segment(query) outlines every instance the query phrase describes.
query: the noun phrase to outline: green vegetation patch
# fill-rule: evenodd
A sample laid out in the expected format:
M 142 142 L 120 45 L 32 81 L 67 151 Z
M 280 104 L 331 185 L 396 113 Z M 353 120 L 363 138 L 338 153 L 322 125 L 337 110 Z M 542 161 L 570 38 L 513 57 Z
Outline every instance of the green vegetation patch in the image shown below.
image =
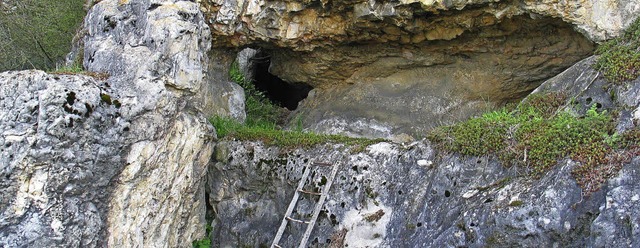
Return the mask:
M 247 117 L 245 123 L 241 123 L 226 117 L 215 116 L 209 120 L 216 128 L 218 137 L 222 139 L 227 138 L 234 138 L 239 140 L 262 141 L 266 144 L 288 148 L 301 147 L 310 147 L 316 145 L 328 143 L 340 143 L 352 146 L 354 151 L 360 151 L 369 145 L 385 141 L 382 139 L 377 139 L 355 138 L 338 135 L 319 134 L 315 133 L 302 131 L 301 124 L 293 130 L 283 130 L 281 126 L 289 111 L 274 104 L 266 97 L 264 93 L 255 88 L 252 82 L 246 80 L 238 68 L 237 63 L 231 66 L 230 75 L 231 79 L 244 88 L 246 100 L 245 102 Z
M 60 67 L 54 70 L 50 71 L 48 71 L 48 73 L 60 75 L 83 75 L 92 77 L 98 80 L 105 80 L 109 78 L 111 76 L 107 73 L 103 73 L 91 72 L 86 71 L 81 67 L 83 66 L 75 65 L 71 65 L 73 66 L 68 66 Z
M 206 236 L 201 239 L 195 240 L 192 243 L 192 247 L 195 248 L 208 248 L 212 247 L 212 242 L 209 236 L 210 236 L 212 229 L 213 229 L 211 225 L 207 223 L 206 228 Z
M 443 149 L 465 155 L 477 156 L 492 155 L 498 157 L 506 167 L 515 165 L 529 167 L 537 175 L 548 170 L 560 159 L 568 157 L 581 163 L 572 174 L 587 193 L 597 190 L 604 181 L 618 171 L 622 163 L 627 161 L 637 150 L 640 134 L 636 135 L 637 131 L 628 132 L 622 135 L 614 132 L 613 116 L 606 111 L 598 111 L 594 104 L 588 111 L 585 116 L 579 117 L 567 111 L 558 110 L 566 100 L 566 95 L 562 93 L 550 93 L 546 94 L 534 94 L 512 111 L 505 109 L 494 111 L 455 125 L 437 128 L 428 134 L 428 138 Z
M 305 132 L 298 130 L 282 130 L 277 125 L 269 124 L 265 125 L 255 124 L 243 124 L 231 119 L 222 117 L 214 117 L 209 120 L 216 128 L 218 137 L 222 139 L 227 138 L 234 138 L 239 140 L 256 141 L 261 141 L 268 145 L 274 145 L 287 148 L 304 147 L 310 147 L 316 145 L 328 143 L 340 143 L 356 147 L 356 151 L 360 151 L 367 146 L 384 141 L 383 139 L 377 139 L 355 138 L 338 135 L 319 134 L 310 132 Z
M 637 18 L 621 37 L 603 43 L 597 48 L 596 52 L 599 56 L 594 66 L 597 70 L 601 71 L 610 82 L 621 82 L 636 79 L 640 74 L 640 18 Z
M 249 80 L 245 79 L 243 74 L 239 69 L 237 63 L 233 63 L 230 69 L 229 75 L 231 79 L 242 87 L 245 93 L 245 108 L 247 117 L 245 123 L 248 126 L 259 126 L 259 127 L 276 129 L 278 125 L 283 123 L 287 115 L 287 110 L 278 106 L 273 103 L 266 97 L 265 93 L 257 89 L 253 83 Z

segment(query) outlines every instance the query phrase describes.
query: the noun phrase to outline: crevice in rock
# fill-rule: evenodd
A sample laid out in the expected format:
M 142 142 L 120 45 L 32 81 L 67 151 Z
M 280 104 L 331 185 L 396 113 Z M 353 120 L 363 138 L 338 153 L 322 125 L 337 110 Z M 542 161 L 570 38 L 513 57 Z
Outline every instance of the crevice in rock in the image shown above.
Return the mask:
M 271 63 L 271 53 L 274 51 L 263 51 L 258 52 L 252 60 L 255 64 L 253 72 L 254 78 L 253 82 L 257 89 L 265 93 L 266 96 L 273 102 L 280 106 L 290 110 L 294 110 L 298 107 L 298 103 L 308 96 L 309 91 L 313 89 L 311 86 L 303 83 L 289 83 L 270 73 L 269 70 Z

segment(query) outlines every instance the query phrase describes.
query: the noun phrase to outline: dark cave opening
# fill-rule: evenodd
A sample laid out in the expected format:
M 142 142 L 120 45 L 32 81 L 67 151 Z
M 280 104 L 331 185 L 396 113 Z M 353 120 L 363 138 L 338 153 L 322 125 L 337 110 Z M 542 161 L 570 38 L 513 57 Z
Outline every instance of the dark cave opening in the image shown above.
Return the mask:
M 313 87 L 303 83 L 289 83 L 270 73 L 269 69 L 271 62 L 269 53 L 260 50 L 253 59 L 255 63 L 254 72 L 254 78 L 253 82 L 257 89 L 265 93 L 266 96 L 274 103 L 289 110 L 295 110 L 298 106 L 299 102 L 306 98 L 309 92 Z

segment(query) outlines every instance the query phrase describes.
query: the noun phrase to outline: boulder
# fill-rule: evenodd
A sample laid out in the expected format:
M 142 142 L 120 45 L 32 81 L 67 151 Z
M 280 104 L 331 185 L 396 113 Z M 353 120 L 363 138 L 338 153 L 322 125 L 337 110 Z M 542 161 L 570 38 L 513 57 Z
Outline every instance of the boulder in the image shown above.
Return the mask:
M 244 118 L 242 89 L 223 79 L 232 58 L 227 52 L 211 51 L 211 35 L 197 4 L 190 1 L 129 1 L 103 0 L 92 7 L 85 21 L 84 56 L 85 75 L 69 75 L 49 74 L 39 71 L 8 72 L 0 74 L 0 140 L 2 197 L 0 203 L 0 247 L 32 246 L 37 247 L 190 247 L 192 241 L 205 236 L 205 201 L 204 188 L 206 169 L 214 145 L 215 131 L 206 118 L 215 113 L 227 115 L 240 119 Z

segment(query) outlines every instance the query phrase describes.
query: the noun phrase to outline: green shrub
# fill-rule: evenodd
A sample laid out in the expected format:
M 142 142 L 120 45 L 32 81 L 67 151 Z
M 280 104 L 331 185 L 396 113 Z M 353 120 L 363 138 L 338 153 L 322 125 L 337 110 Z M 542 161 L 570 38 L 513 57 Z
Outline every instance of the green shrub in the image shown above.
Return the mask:
M 621 37 L 603 43 L 597 48 L 596 52 L 599 56 L 594 66 L 597 70 L 601 71 L 608 80 L 612 82 L 618 82 L 636 79 L 640 74 L 640 18 L 637 18 Z

